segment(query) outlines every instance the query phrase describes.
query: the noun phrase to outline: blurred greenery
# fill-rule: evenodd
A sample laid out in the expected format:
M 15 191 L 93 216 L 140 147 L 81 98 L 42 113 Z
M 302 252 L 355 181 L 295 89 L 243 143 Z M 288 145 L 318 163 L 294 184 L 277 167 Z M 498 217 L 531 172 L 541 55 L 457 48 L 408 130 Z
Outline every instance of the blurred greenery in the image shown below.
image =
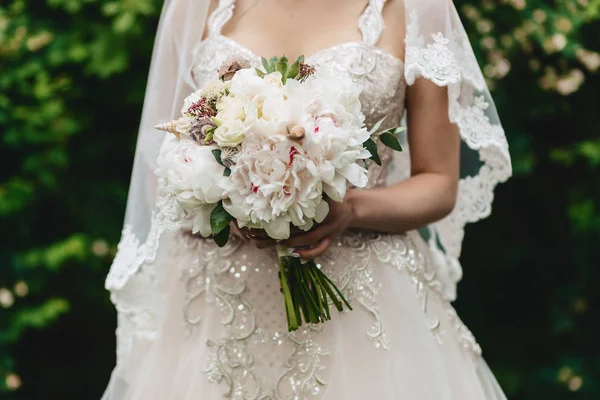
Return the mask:
M 0 235 L 0 397 L 8 399 L 99 399 L 114 364 L 115 313 L 102 286 L 120 234 L 137 128 L 160 4 L 159 0 L 3 0 L 0 9 Z M 497 189 L 493 217 L 469 227 L 462 259 L 465 273 L 456 307 L 482 345 L 487 360 L 511 399 L 600 399 L 600 346 L 593 346 L 600 334 L 598 321 L 599 291 L 592 285 L 599 279 L 600 199 L 600 142 L 597 124 L 600 120 L 596 96 L 600 90 L 600 0 L 455 0 L 493 93 L 511 145 L 515 176 Z

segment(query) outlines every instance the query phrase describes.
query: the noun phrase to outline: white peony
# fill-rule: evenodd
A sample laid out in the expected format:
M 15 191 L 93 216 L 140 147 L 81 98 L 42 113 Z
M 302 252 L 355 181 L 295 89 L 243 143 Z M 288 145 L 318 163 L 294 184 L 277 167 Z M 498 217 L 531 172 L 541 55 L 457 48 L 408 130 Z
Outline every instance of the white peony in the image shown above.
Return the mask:
M 223 191 L 220 187 L 220 182 L 223 178 L 224 167 L 217 163 L 212 153 L 214 146 L 200 146 L 191 140 L 185 140 L 177 141 L 175 137 L 168 137 L 163 145 L 157 161 L 158 167 L 155 172 L 158 177 L 164 193 L 175 198 L 187 213 L 191 213 L 195 216 L 193 232 L 199 232 L 206 237 L 211 234 L 210 221 L 210 214 L 218 202 L 223 199 Z
M 290 236 L 289 222 L 305 230 L 311 229 L 314 221 L 321 222 L 328 212 L 327 204 L 322 198 L 322 190 L 320 172 L 317 166 L 298 144 L 290 141 L 283 134 L 264 137 L 257 137 L 244 142 L 236 164 L 231 170 L 231 176 L 221 181 L 221 185 L 229 199 L 223 202 L 224 207 L 243 226 L 251 226 L 264 228 L 269 236 L 275 239 L 284 239 Z
M 240 119 L 226 119 L 221 122 L 221 124 L 215 129 L 213 139 L 218 145 L 222 147 L 235 147 L 241 143 L 244 139 L 244 125 Z

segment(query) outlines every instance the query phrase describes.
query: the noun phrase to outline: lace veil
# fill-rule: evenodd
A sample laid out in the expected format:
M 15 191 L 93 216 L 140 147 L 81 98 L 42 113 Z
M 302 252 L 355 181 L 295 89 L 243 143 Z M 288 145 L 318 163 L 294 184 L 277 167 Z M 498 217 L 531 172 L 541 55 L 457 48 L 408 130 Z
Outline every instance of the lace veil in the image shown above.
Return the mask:
M 417 78 L 425 78 L 440 86 L 448 86 L 450 119 L 459 126 L 464 145 L 461 160 L 462 177 L 455 210 L 447 217 L 423 230 L 431 248 L 447 298 L 454 299 L 456 283 L 462 274 L 458 261 L 466 223 L 476 221 L 490 214 L 494 188 L 497 183 L 506 180 L 511 174 L 510 158 L 506 139 L 484 79 L 456 10 L 451 0 L 405 0 L 406 36 L 405 79 L 410 86 Z M 169 247 L 162 238 L 164 232 L 177 228 L 171 210 L 159 199 L 154 171 L 158 152 L 164 136 L 152 128 L 154 124 L 171 120 L 182 106 L 183 98 L 196 88 L 190 72 L 194 61 L 196 48 L 202 37 L 210 0 L 165 0 L 156 39 L 140 128 L 123 231 L 117 254 L 105 283 L 119 312 L 118 339 L 122 348 L 139 332 L 152 335 L 152 279 L 136 284 L 134 277 L 139 276 L 144 269 L 151 270 L 160 247 Z M 406 178 L 406 169 L 394 167 L 393 162 L 389 182 Z M 386 0 L 369 0 L 373 9 L 381 10 Z M 374 23 L 383 24 L 383 19 L 374 18 Z
M 434 261 L 437 265 L 437 276 L 444 286 L 445 297 L 453 301 L 456 296 L 456 283 L 463 277 L 459 260 L 465 225 L 487 217 L 491 212 L 494 189 L 497 183 L 507 180 L 512 174 L 511 164 L 507 141 L 491 96 L 459 16 L 451 0 L 405 0 L 406 29 L 405 76 L 408 85 L 413 84 L 416 78 L 425 78 L 439 86 L 448 88 L 450 120 L 458 126 L 462 140 L 461 157 L 461 177 L 456 205 L 452 213 L 442 220 L 427 227 L 422 233 L 428 241 Z M 391 171 L 390 180 L 399 180 L 403 171 L 397 169 Z
M 159 240 L 163 232 L 174 225 L 170 221 L 158 198 L 157 179 L 154 172 L 157 166 L 156 160 L 165 135 L 152 127 L 158 123 L 169 121 L 177 117 L 185 97 L 195 90 L 195 85 L 191 75 L 191 67 L 194 61 L 195 47 L 201 41 L 209 7 L 211 0 L 165 0 L 163 7 L 155 41 L 138 137 L 121 241 L 116 255 L 106 281 L 106 288 L 110 290 L 121 290 L 142 265 L 151 261 L 155 258 L 159 245 Z

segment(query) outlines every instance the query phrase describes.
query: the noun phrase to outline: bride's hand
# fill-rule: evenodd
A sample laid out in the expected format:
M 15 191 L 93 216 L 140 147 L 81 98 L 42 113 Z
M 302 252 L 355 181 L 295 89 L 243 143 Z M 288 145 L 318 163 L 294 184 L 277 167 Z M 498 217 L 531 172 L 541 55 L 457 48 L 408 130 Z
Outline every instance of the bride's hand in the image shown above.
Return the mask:
M 295 249 L 294 253 L 305 259 L 312 259 L 324 254 L 335 238 L 341 234 L 351 223 L 354 217 L 351 205 L 347 201 L 339 202 L 327 199 L 330 209 L 328 214 L 324 221 L 315 228 L 306 233 L 292 237 L 280 243 L 283 246 L 295 248 L 307 246 L 311 246 L 311 248 L 303 249 Z
M 257 248 L 261 249 L 276 246 L 276 241 L 262 235 L 259 230 L 252 230 L 252 231 L 247 228 L 240 228 L 234 219 L 230 224 L 230 235 L 235 236 L 239 238 L 246 243 L 250 242 L 254 244 Z

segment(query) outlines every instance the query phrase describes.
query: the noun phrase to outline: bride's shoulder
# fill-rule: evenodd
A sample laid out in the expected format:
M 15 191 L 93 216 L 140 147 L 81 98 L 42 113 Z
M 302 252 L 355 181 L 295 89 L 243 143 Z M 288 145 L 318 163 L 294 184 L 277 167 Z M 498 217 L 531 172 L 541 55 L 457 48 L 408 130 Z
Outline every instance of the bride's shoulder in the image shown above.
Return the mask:
M 210 15 L 219 5 L 220 0 L 210 0 L 209 5 L 208 15 Z

